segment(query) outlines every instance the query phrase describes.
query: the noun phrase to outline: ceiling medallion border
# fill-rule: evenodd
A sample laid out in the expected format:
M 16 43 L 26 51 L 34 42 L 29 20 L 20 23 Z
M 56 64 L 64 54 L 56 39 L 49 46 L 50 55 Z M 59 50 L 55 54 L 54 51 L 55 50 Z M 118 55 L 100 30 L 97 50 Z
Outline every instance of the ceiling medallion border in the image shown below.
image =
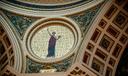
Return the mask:
M 33 9 L 31 7 L 31 9 L 26 6 L 27 7 L 21 6 L 23 7 L 19 7 L 12 4 L 14 3 L 9 3 L 7 2 L 9 1 L 5 2 L 5 0 L 1 0 L 3 1 L 0 1 L 1 6 L 0 7 L 1 8 L 9 11 L 12 12 L 23 15 L 31 16 L 38 17 L 47 17 L 51 16 L 54 17 L 52 16 L 57 17 L 55 16 L 70 15 L 75 14 L 86 10 L 91 8 L 103 2 L 105 0 L 93 0 L 87 3 L 85 2 L 86 3 L 82 2 L 77 4 L 73 4 L 73 7 L 67 7 L 69 6 L 65 7 L 65 6 L 61 8 L 60 6 L 55 6 L 56 7 L 50 6 L 48 6 L 48 7 L 44 9 L 45 8 L 41 8 L 37 9 L 39 8 Z M 8 0 L 11 1 L 13 0 Z M 33 4 L 32 6 L 34 6 Z M 57 7 L 57 9 L 55 8 Z
M 30 26 L 26 32 L 24 38 L 23 37 L 24 48 L 23 46 L 24 50 L 26 50 L 28 55 L 26 55 L 35 61 L 39 62 L 43 63 L 41 62 L 46 63 L 44 62 L 48 63 L 55 62 L 63 60 L 68 57 L 72 55 L 75 51 L 76 52 L 81 41 L 81 33 L 80 29 L 76 23 L 70 19 L 65 17 L 53 17 L 49 18 L 43 18 L 39 20 L 32 24 L 32 26 Z M 67 53 L 63 52 L 61 52 L 65 54 L 57 53 L 57 55 L 61 54 L 60 56 L 53 58 L 55 57 L 47 58 L 47 57 L 45 58 L 40 56 L 40 58 L 38 54 L 34 52 L 32 44 L 32 41 L 33 43 L 32 38 L 34 41 L 34 35 L 35 37 L 37 33 L 41 30 L 43 31 L 45 29 L 51 27 L 49 28 L 56 27 L 53 29 L 57 28 L 58 26 L 64 28 L 65 26 L 65 28 L 70 30 L 72 32 L 74 39 L 73 46 L 72 44 L 71 48 L 66 49 L 70 51 L 65 52 Z M 62 39 L 65 37 L 66 36 L 62 35 L 63 38 Z M 48 49 L 47 50 L 48 54 L 47 55 L 49 54 Z M 56 24 L 54 25 L 52 27 L 52 24 Z M 44 34 L 41 36 L 45 36 L 47 38 Z M 63 29 L 62 33 L 64 31 Z M 45 43 L 40 43 L 43 44 Z M 60 40 L 62 41 L 64 40 Z M 61 46 L 60 48 L 62 48 Z M 57 27 L 56 26 L 57 24 Z M 42 40 L 42 37 L 41 38 Z M 36 45 L 36 42 L 35 43 Z

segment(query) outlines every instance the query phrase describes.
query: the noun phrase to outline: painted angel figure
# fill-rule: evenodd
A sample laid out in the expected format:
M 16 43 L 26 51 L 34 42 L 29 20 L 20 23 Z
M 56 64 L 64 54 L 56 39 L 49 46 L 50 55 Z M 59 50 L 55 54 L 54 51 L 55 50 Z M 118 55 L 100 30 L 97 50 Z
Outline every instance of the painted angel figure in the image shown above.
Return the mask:
M 56 41 L 62 37 L 60 36 L 56 36 L 56 32 L 54 32 L 50 33 L 49 29 L 47 29 L 48 33 L 50 36 L 48 47 L 48 52 L 47 57 L 55 57 L 55 51 Z

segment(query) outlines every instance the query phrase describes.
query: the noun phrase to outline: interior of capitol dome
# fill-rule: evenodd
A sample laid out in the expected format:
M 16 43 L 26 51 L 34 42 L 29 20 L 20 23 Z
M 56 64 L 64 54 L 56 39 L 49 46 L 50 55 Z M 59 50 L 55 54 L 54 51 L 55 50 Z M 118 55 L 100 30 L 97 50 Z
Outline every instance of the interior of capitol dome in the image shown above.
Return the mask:
M 128 76 L 128 0 L 1 0 L 0 3 L 0 76 Z

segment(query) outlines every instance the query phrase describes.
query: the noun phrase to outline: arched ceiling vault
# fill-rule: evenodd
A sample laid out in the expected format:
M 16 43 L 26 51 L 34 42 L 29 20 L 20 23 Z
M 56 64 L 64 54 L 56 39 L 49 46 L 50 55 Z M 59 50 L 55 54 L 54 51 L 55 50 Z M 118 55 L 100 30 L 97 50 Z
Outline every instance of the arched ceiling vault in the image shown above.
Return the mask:
M 33 75 L 46 76 L 85 76 L 114 76 L 117 66 L 122 54 L 125 47 L 128 42 L 128 21 L 127 17 L 128 15 L 126 6 L 128 5 L 128 1 L 122 2 L 118 0 L 1 0 L 0 3 L 0 50 L 4 50 L 4 45 L 6 50 L 6 51 L 3 55 L 0 51 L 1 56 L 0 61 L 5 61 L 5 63 L 1 65 L 8 68 L 0 69 L 3 75 L 15 74 L 17 76 L 29 76 Z M 14 56 L 13 58 L 15 62 L 14 66 L 9 67 L 12 64 L 10 60 L 9 66 L 4 65 L 9 61 L 9 57 L 5 57 L 10 54 L 10 48 L 14 51 L 14 53 L 9 56 Z M 9 48 L 10 47 L 6 48 L 5 44 L 10 41 L 11 47 Z M 2 34 L 3 28 L 5 32 Z M 15 72 L 17 69 L 18 73 Z M 5 37 L 7 35 L 8 39 Z

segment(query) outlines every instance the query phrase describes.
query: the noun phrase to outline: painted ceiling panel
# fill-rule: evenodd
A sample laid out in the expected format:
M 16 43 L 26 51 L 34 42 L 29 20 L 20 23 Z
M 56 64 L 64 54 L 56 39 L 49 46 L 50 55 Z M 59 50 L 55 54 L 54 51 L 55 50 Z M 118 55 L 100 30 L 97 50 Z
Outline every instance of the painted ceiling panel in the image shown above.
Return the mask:
M 71 68 L 71 66 L 73 63 L 74 55 L 71 55 L 71 56 L 67 58 L 64 60 L 58 62 L 52 63 L 40 63 L 36 62 L 29 58 L 26 58 L 26 73 L 39 73 L 40 72 L 41 74 L 41 70 L 55 69 L 54 73 L 55 72 L 65 72 L 70 66 Z
M 24 16 L 12 13 L 7 11 L 3 11 L 5 15 L 6 15 L 13 25 L 12 27 L 14 27 L 21 38 L 22 40 L 23 35 L 26 30 L 31 24 L 37 20 L 37 18 L 32 17 L 34 18 L 30 17 Z
M 95 18 L 98 13 L 99 10 L 100 12 L 100 8 L 101 9 L 103 4 L 100 4 L 96 6 L 83 12 L 82 12 L 79 14 L 68 16 L 74 20 L 75 20 L 75 23 L 76 21 L 84 34 L 85 32 L 85 30 L 86 32 L 89 27 L 90 27 L 91 23 Z

